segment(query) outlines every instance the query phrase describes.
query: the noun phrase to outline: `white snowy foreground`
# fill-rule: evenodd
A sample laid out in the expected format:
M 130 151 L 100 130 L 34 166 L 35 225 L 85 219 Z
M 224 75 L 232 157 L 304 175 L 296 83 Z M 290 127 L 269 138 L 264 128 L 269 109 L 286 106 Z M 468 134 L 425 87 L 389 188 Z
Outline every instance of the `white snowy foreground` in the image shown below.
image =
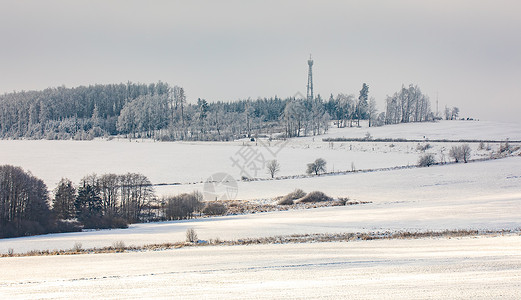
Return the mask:
M 389 240 L 299 244 L 234 246 L 214 246 L 176 249 L 164 251 L 64 256 L 5 258 L 0 259 L 0 299 L 127 299 L 157 298 L 180 299 L 300 299 L 304 298 L 323 299 L 519 299 L 521 295 L 521 235 L 509 236 L 452 238 L 408 240 Z

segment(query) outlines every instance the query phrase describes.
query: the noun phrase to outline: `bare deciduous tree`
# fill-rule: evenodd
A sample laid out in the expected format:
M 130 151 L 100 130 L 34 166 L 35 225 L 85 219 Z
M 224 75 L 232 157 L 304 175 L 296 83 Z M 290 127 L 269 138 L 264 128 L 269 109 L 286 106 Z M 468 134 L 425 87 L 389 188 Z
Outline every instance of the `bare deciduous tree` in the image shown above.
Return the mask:
M 19 167 L 7 165 L 2 165 L 0 168 L 0 238 L 24 235 L 29 235 L 40 234 L 46 232 L 49 221 L 49 217 L 50 211 L 48 205 L 48 195 L 47 188 L 43 181 L 33 176 Z
M 450 150 L 449 152 L 449 156 L 454 159 L 454 160 L 457 164 L 462 158 L 461 148 L 457 146 L 453 146 Z
M 461 152 L 462 157 L 465 163 L 467 163 L 471 156 L 471 149 L 469 145 L 467 144 L 463 144 L 465 145 L 460 146 Z
M 267 164 L 267 168 L 269 175 L 270 173 L 271 178 L 274 178 L 275 174 L 279 172 L 280 170 L 280 165 L 276 159 L 272 160 L 270 160 Z
M 457 163 L 462 160 L 466 163 L 467 163 L 471 156 L 471 149 L 469 145 L 467 144 L 463 144 L 465 145 L 457 146 L 453 146 L 450 151 L 449 156 L 454 159 L 455 162 Z
M 318 175 L 319 173 L 326 172 L 326 162 L 324 159 L 320 158 L 319 158 L 314 161 L 314 162 L 307 164 L 307 174 L 313 174 Z

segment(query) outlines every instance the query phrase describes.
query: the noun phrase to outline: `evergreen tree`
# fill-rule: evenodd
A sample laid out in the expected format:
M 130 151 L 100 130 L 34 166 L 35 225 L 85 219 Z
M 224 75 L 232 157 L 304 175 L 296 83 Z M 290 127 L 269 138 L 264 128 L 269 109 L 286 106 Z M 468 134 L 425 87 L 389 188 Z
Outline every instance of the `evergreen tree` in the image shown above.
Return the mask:
M 56 218 L 65 220 L 75 218 L 76 216 L 75 210 L 76 190 L 70 180 L 63 178 L 59 183 L 55 190 L 55 195 L 53 203 L 53 212 Z
M 101 199 L 99 195 L 99 191 L 97 187 L 91 184 L 84 181 L 82 186 L 78 189 L 78 193 L 75 201 L 76 215 L 79 221 L 87 228 L 95 228 L 99 227 L 100 222 L 102 215 L 102 203 Z

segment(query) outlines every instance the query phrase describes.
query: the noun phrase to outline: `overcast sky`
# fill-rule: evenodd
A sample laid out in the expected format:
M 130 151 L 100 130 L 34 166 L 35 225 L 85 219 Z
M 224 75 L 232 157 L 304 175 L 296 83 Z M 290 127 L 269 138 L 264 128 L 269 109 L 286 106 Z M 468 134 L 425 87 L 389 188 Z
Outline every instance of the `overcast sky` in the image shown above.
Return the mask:
M 463 115 L 488 120 L 520 121 L 521 110 L 521 0 L 419 1 L 219 1 L 96 1 L 0 0 L 0 93 L 24 90 L 36 90 L 64 85 L 70 87 L 100 83 L 140 82 L 147 83 L 161 81 L 185 87 L 189 101 L 204 98 L 210 101 L 278 96 L 283 97 L 293 96 L 297 92 L 306 93 L 307 75 L 307 60 L 311 52 L 315 62 L 313 70 L 315 92 L 327 99 L 331 93 L 358 94 L 364 81 L 370 86 L 370 95 L 376 98 L 380 112 L 385 109 L 384 98 L 400 89 L 402 84 L 417 84 L 430 97 L 434 111 L 438 97 L 440 110 L 446 105 L 459 107 Z

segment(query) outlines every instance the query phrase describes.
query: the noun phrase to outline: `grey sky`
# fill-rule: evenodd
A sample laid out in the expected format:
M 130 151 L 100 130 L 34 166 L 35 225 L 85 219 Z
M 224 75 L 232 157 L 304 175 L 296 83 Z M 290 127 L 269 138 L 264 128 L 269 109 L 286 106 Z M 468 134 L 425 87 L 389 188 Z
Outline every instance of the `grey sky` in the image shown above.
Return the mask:
M 327 99 L 330 93 L 358 93 L 364 81 L 370 86 L 370 95 L 377 99 L 379 111 L 383 110 L 385 96 L 398 90 L 402 84 L 417 83 L 431 98 L 434 110 L 437 93 L 441 109 L 446 104 L 459 107 L 464 115 L 482 119 L 518 121 L 521 108 L 521 0 L 479 1 L 243 1 L 41 1 L 0 1 L 0 93 L 65 85 L 69 87 L 99 83 L 139 82 L 148 83 L 160 80 L 185 87 L 190 101 L 200 97 L 212 101 L 276 96 L 287 97 L 299 91 L 305 94 L 307 79 L 307 58 L 311 52 L 315 61 L 314 74 L 315 92 Z

